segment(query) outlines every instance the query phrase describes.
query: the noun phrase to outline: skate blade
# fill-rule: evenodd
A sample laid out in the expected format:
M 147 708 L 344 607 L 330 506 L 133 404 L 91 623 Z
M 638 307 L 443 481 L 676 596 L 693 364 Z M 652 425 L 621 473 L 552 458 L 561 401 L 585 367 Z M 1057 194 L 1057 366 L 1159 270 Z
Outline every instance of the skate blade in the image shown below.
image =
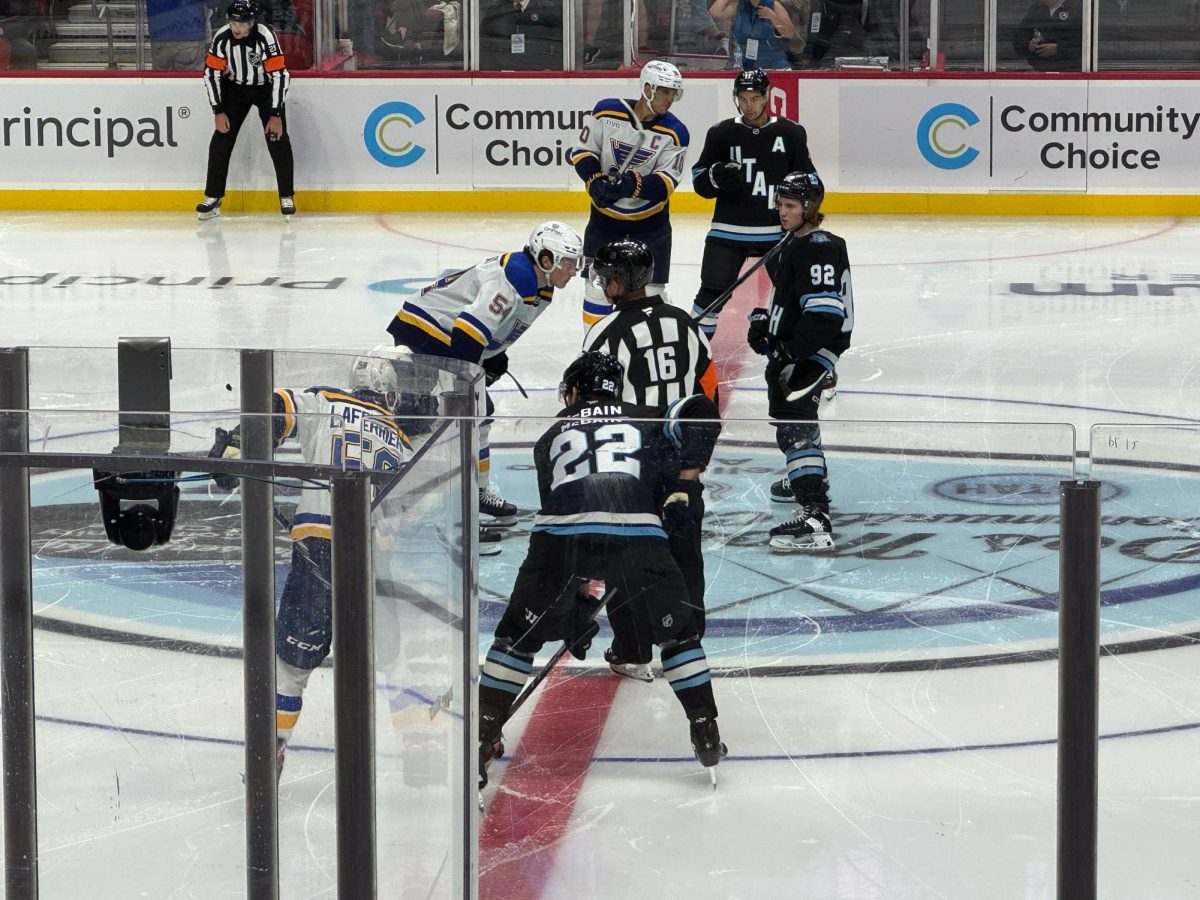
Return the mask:
M 219 217 L 220 213 L 219 209 L 215 209 L 208 212 L 201 212 L 197 213 L 197 217 L 198 221 L 207 221 Z
M 506 528 L 516 524 L 518 517 L 516 514 L 509 516 L 494 517 L 482 512 L 481 515 L 480 525 L 486 528 Z
M 485 544 L 480 543 L 478 545 L 478 555 L 481 557 L 489 557 L 499 555 L 502 549 L 501 545 L 497 543 Z
M 821 403 L 829 403 L 835 400 L 837 396 L 837 388 L 823 391 L 821 395 Z
M 717 788 L 717 766 L 712 766 L 708 770 L 714 792 Z
M 653 671 L 648 667 L 638 666 L 618 665 L 610 664 L 610 668 L 613 673 L 622 677 L 646 683 L 652 683 L 654 679 Z
M 814 535 L 793 536 L 781 535 L 772 536 L 769 541 L 769 546 L 774 549 L 779 550 L 813 552 L 822 552 L 834 549 L 834 542 L 831 534 L 816 534 Z

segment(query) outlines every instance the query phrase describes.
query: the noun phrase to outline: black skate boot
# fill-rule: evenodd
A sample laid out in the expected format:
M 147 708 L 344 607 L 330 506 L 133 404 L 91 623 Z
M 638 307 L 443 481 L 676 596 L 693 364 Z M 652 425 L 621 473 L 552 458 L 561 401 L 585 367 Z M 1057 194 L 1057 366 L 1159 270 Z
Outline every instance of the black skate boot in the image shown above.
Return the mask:
M 478 544 L 478 551 L 480 556 L 493 556 L 499 554 L 501 551 L 500 543 L 502 539 L 502 534 L 497 530 L 481 526 L 479 531 Z
M 199 220 L 205 220 L 217 217 L 220 213 L 220 207 L 222 203 L 222 198 L 216 198 L 205 196 L 203 200 L 197 204 L 196 209 Z
M 770 491 L 771 499 L 776 502 L 791 503 L 796 501 L 789 477 L 785 476 L 778 481 L 771 484 Z
M 513 525 L 516 521 L 517 515 L 517 507 L 505 500 L 489 488 L 481 487 L 478 494 L 479 504 L 479 514 L 489 517 L 485 524 L 489 527 L 505 527 Z
M 696 758 L 705 768 L 712 769 L 728 754 L 727 746 L 721 741 L 718 726 L 714 716 L 697 716 L 690 719 L 690 738 Z M 709 772 L 713 778 L 715 786 L 715 772 Z
M 832 401 L 836 398 L 837 392 L 838 379 L 836 371 L 831 371 L 825 375 L 821 383 L 821 401 L 827 403 Z
M 831 550 L 834 546 L 831 524 L 827 511 L 816 505 L 800 506 L 795 517 L 784 523 L 771 529 L 769 543 L 772 548 L 788 550 L 807 551 L 816 551 Z
M 285 216 L 291 216 L 295 214 L 296 210 L 294 199 L 295 198 L 291 196 L 280 198 L 280 207 L 281 215 Z
M 487 771 L 488 765 L 492 759 L 503 758 L 504 748 L 501 725 L 497 716 L 493 713 L 481 712 L 480 719 L 479 760 L 479 778 L 478 787 L 481 791 L 488 784 Z

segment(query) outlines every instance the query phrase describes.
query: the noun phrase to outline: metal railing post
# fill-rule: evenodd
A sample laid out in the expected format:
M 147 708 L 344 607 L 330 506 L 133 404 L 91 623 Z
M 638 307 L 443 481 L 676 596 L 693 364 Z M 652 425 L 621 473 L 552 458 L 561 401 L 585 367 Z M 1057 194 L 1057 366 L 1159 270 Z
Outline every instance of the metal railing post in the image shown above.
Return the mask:
M 1057 897 L 1061 900 L 1095 900 L 1097 888 L 1098 772 L 1098 709 L 1100 574 L 1100 484 L 1094 481 L 1063 481 L 1060 488 L 1059 699 L 1057 853 Z
M 2 711 L 5 897 L 9 900 L 34 900 L 38 895 L 37 819 L 32 582 L 29 471 L 28 466 L 0 467 L 0 636 L 3 646 L 0 668 L 0 707 Z M 29 413 L 28 347 L 0 349 L 0 452 L 28 453 Z
M 252 900 L 277 900 L 279 893 L 277 780 L 276 772 L 274 526 L 273 485 L 264 479 L 243 478 L 241 484 L 242 510 L 241 517 L 243 569 L 244 724 L 245 730 L 247 895 Z M 241 450 L 243 459 L 269 460 L 273 458 L 272 424 L 273 352 L 268 350 L 241 350 Z
M 338 898 L 375 898 L 377 874 L 374 738 L 374 654 L 373 631 L 374 583 L 371 558 L 370 477 L 361 472 L 346 472 L 332 475 L 332 548 L 334 689 L 335 697 L 336 847 Z

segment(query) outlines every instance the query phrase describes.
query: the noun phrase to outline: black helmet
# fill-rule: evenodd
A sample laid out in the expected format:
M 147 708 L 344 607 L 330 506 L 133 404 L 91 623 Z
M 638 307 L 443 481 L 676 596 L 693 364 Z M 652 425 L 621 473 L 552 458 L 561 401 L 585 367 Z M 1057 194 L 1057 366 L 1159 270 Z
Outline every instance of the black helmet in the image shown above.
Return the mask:
M 769 88 L 769 79 L 767 73 L 761 68 L 741 70 L 735 75 L 733 93 L 735 98 L 740 91 L 756 91 L 762 94 L 767 95 Z
M 592 275 L 597 277 L 602 291 L 610 280 L 617 280 L 624 287 L 623 298 L 645 287 L 651 280 L 654 264 L 652 256 L 647 246 L 641 241 L 629 238 L 623 238 L 607 242 L 601 246 L 592 261 Z
M 617 398 L 622 394 L 624 379 L 624 367 L 616 357 L 602 351 L 587 351 L 577 358 L 564 371 L 559 388 L 559 400 L 565 403 L 568 390 L 574 389 L 584 396 L 596 394 L 607 394 Z
M 819 176 L 814 172 L 803 172 L 797 171 L 789 174 L 784 177 L 776 188 L 776 198 L 786 198 L 802 202 L 806 208 L 806 214 L 815 213 L 819 208 L 824 198 L 824 186 Z
M 256 16 L 256 9 L 252 0 L 231 0 L 227 12 L 227 17 L 229 21 L 242 22 L 250 22 L 255 20 Z

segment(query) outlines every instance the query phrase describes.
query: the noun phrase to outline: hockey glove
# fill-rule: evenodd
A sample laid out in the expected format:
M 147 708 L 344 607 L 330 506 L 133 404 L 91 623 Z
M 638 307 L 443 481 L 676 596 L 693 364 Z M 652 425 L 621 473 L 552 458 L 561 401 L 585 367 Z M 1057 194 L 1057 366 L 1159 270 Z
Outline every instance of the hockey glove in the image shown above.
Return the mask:
M 599 626 L 595 619 L 597 604 L 590 597 L 575 595 L 569 616 L 570 628 L 570 634 L 567 639 L 569 651 L 576 659 L 584 660 L 594 637 L 599 633 Z
M 606 177 L 596 176 L 589 184 L 588 191 L 592 201 L 597 207 L 604 208 L 610 207 L 623 197 L 620 183 L 610 182 Z
M 699 480 L 687 479 L 677 479 L 670 493 L 663 503 L 662 512 L 663 523 L 666 530 L 674 534 L 683 534 L 698 514 L 702 514 L 702 503 L 703 485 Z
M 241 459 L 240 442 L 240 436 L 238 428 L 229 431 L 216 427 L 214 443 L 208 454 L 208 458 L 235 459 Z M 212 479 L 218 488 L 231 491 L 237 488 L 239 483 L 237 476 L 226 474 L 212 474 Z
M 733 191 L 743 184 L 745 179 L 741 171 L 741 164 L 734 161 L 713 164 L 708 171 L 709 177 L 715 187 L 721 191 Z
M 491 386 L 508 372 L 509 361 L 505 351 L 503 351 L 493 356 L 484 358 L 480 361 L 485 373 L 485 382 L 486 386 Z
M 641 180 L 640 175 L 632 171 L 628 171 L 622 176 L 618 177 L 615 171 L 610 174 L 609 180 L 615 181 L 620 190 L 620 199 L 635 198 L 640 194 L 641 184 Z
M 769 323 L 770 317 L 767 309 L 760 307 L 755 309 L 748 315 L 749 326 L 747 334 L 747 343 L 756 354 L 763 355 L 767 354 L 770 346 Z

